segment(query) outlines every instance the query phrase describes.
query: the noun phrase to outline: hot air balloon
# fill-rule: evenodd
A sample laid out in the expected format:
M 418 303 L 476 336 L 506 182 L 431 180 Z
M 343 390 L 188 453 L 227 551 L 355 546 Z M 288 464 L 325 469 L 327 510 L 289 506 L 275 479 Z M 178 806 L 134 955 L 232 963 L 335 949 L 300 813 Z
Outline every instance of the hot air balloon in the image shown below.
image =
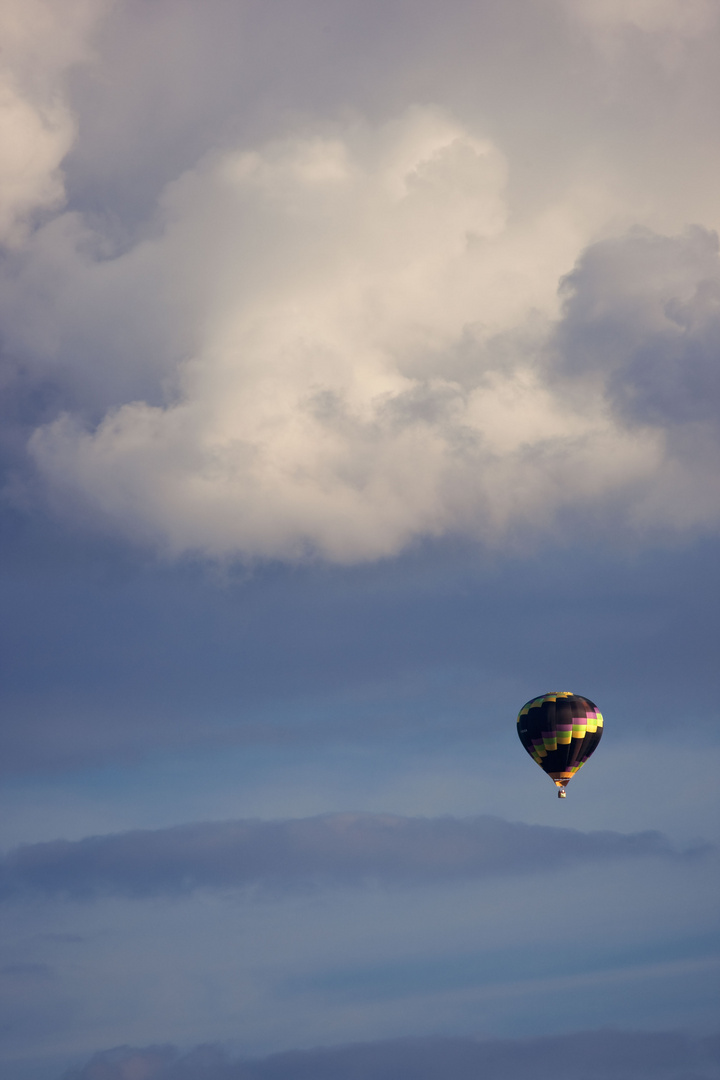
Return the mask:
M 566 798 L 566 785 L 597 748 L 603 732 L 603 718 L 596 705 L 587 698 L 568 692 L 551 692 L 532 699 L 523 706 L 517 718 L 518 735 L 526 750 L 556 784 L 559 798 Z

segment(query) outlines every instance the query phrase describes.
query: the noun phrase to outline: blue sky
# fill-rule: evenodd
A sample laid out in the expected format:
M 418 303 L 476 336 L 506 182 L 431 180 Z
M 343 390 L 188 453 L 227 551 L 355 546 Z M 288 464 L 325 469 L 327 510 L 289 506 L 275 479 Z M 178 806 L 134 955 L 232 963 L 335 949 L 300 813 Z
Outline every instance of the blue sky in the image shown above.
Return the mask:
M 2 753 L 0 757 L 0 1062 L 11 1080 L 405 1080 L 475 1077 L 538 1080 L 572 1060 L 588 1079 L 716 1077 L 720 959 L 717 916 L 720 304 L 717 99 L 719 11 L 706 0 L 391 3 L 80 0 L 4 4 L 0 176 Z M 596 701 L 607 719 L 602 743 L 563 801 L 518 743 L 514 719 L 525 700 L 552 689 L 571 689 Z

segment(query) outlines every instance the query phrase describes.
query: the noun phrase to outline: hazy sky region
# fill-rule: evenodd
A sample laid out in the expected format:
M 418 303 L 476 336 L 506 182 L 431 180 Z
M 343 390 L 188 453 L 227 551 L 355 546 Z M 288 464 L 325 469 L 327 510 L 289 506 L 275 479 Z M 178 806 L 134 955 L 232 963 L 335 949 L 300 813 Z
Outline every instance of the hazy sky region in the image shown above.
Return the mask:
M 720 3 L 707 0 L 7 0 L 0 5 L 0 619 L 2 670 L 0 781 L 0 1073 L 3 1080 L 715 1080 L 720 1079 L 720 663 Z M 602 744 L 562 800 L 519 743 L 514 720 L 525 700 L 557 688 L 593 699 L 607 718 Z

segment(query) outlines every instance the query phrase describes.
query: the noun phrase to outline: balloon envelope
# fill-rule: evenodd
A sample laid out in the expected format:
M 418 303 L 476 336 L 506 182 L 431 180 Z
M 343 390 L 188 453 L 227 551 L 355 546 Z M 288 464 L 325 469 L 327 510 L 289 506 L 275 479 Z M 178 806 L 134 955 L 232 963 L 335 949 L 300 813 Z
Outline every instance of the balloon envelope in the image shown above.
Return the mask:
M 518 735 L 528 753 L 555 782 L 560 798 L 565 796 L 564 788 L 595 750 L 601 738 L 603 730 L 603 716 L 591 700 L 571 692 L 551 692 L 532 699 L 523 706 L 517 718 Z

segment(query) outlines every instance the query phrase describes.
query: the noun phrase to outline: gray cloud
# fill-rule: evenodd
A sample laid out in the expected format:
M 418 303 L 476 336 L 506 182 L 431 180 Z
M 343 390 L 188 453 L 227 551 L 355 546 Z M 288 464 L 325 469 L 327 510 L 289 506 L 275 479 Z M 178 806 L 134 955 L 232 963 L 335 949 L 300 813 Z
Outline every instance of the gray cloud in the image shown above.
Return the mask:
M 483 1080 L 486 1076 L 498 1080 L 627 1080 L 650 1076 L 658 1080 L 713 1080 L 720 1076 L 720 1041 L 716 1038 L 693 1038 L 683 1034 L 601 1031 L 527 1040 L 478 1040 L 466 1038 L 435 1038 L 407 1039 L 280 1053 L 258 1061 L 232 1061 L 216 1047 L 203 1046 L 183 1055 L 169 1046 L 140 1049 L 122 1047 L 97 1054 L 82 1068 L 66 1072 L 64 1080 L 212 1080 L 378 1080 Z
M 20 847 L 7 855 L 2 868 L 3 891 L 6 898 L 24 890 L 81 898 L 110 894 L 137 897 L 185 894 L 199 888 L 219 889 L 253 887 L 284 890 L 312 885 L 350 885 L 374 880 L 390 884 L 411 884 L 548 870 L 589 861 L 652 856 L 678 858 L 663 835 L 653 832 L 624 835 L 612 832 L 583 833 L 576 830 L 514 823 L 488 816 L 472 818 L 410 818 L 388 815 L 342 813 L 303 819 L 270 821 L 247 820 L 182 825 L 166 829 L 136 831 L 69 842 L 60 840 Z
M 593 245 L 583 255 L 574 271 L 564 279 L 565 314 L 558 333 L 563 374 L 585 378 L 585 385 L 599 378 L 616 413 L 629 423 L 666 426 L 692 422 L 720 425 L 720 265 L 717 234 L 697 227 L 675 237 L 660 236 L 645 230 L 636 230 L 627 236 Z

